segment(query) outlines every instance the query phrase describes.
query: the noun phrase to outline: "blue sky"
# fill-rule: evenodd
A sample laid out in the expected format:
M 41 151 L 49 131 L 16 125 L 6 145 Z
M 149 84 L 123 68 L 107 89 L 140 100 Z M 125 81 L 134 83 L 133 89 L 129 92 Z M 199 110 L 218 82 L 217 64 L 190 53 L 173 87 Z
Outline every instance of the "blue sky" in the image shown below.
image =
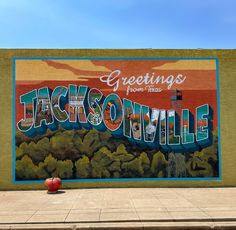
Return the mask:
M 3 48 L 236 48 L 236 0 L 82 0 L 0 0 L 0 25 L 1 29 L 0 38 L 0 47 Z

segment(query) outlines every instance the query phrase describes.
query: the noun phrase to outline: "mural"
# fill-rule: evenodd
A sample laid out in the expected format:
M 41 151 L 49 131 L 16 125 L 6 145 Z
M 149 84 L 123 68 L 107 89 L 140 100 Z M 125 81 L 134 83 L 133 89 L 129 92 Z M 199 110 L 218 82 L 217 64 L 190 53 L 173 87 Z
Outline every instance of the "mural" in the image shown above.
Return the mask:
M 53 176 L 57 176 L 63 179 L 88 180 L 100 179 L 127 178 L 159 179 L 180 178 L 207 178 L 212 179 L 220 177 L 219 166 L 218 119 L 217 88 L 217 59 L 188 59 L 148 58 L 124 59 L 101 58 L 87 59 L 45 58 L 19 59 L 15 58 L 14 63 L 14 69 L 15 85 L 14 89 L 15 105 L 14 161 L 15 181 L 22 181 L 40 180 Z

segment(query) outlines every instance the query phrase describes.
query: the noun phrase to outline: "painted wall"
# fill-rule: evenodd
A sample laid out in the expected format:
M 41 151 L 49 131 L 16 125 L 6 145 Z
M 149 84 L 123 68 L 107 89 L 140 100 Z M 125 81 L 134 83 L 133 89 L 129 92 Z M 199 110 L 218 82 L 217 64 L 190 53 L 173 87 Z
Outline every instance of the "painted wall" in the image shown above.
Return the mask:
M 233 147 L 235 106 L 233 106 L 235 84 L 233 80 L 236 72 L 235 62 L 236 54 L 235 50 L 0 50 L 1 102 L 1 134 L 0 189 L 29 189 L 42 188 L 43 179 L 52 176 L 58 176 L 64 179 L 64 187 L 107 187 L 192 186 L 236 186 L 236 171 L 234 165 L 236 158 Z

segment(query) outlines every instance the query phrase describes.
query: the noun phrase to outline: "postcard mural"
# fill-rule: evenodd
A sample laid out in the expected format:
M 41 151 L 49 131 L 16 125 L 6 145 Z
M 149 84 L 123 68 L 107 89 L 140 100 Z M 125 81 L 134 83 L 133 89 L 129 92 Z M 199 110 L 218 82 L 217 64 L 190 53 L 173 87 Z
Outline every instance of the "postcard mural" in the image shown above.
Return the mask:
M 207 178 L 212 179 L 220 177 L 220 168 L 218 134 L 217 64 L 217 59 L 209 59 L 127 58 L 95 58 L 87 59 L 73 58 L 69 59 L 63 58 L 14 58 L 14 76 L 15 80 L 14 93 L 15 106 L 14 115 L 15 123 L 13 161 L 15 181 L 25 181 L 40 180 L 53 176 L 58 176 L 63 179 L 93 181 L 107 179 L 141 178 L 145 179 L 194 178 Z

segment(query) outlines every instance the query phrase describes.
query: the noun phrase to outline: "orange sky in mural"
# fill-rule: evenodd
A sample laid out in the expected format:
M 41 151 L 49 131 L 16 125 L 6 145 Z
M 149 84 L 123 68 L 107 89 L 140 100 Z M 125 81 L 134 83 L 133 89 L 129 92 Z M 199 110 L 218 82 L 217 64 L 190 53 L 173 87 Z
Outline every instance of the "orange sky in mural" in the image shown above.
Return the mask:
M 129 77 L 133 76 L 137 77 L 141 75 L 144 76 L 149 72 L 150 77 L 153 72 L 156 76 L 165 76 L 181 74 L 187 78 L 184 83 L 178 86 L 178 90 L 192 89 L 190 90 L 216 89 L 216 71 L 215 60 L 146 60 L 92 60 L 94 61 L 86 60 L 16 60 L 16 79 L 18 83 L 31 84 L 32 82 L 52 80 L 57 81 L 78 81 L 78 84 L 94 85 L 98 86 L 103 90 L 108 90 L 112 88 L 101 82 L 98 77 L 109 74 L 115 70 L 120 70 L 121 72 L 119 79 L 123 77 Z M 120 84 L 118 90 L 121 91 L 126 90 L 127 86 Z M 132 87 L 139 87 L 136 83 Z M 154 86 L 158 88 L 158 85 Z M 163 88 L 164 91 L 167 88 Z

